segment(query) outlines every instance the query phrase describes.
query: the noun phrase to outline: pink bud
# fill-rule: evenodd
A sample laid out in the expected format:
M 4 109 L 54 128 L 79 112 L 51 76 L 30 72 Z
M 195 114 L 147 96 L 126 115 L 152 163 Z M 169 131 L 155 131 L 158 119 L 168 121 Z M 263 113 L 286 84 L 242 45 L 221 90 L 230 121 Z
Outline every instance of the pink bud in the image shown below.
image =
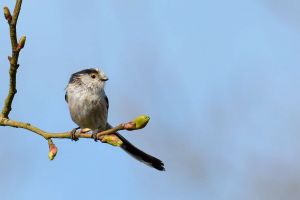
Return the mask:
M 49 151 L 48 156 L 50 160 L 53 160 L 55 157 L 58 151 L 57 147 L 53 144 L 50 144 L 49 147 Z

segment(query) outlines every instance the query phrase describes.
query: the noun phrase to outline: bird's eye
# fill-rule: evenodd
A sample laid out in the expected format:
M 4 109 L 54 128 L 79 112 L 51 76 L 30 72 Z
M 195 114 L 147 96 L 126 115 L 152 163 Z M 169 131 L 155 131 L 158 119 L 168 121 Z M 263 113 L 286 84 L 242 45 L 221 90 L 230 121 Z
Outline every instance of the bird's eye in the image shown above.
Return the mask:
M 93 74 L 92 73 L 91 78 L 95 79 L 97 77 L 95 76 L 97 75 Z

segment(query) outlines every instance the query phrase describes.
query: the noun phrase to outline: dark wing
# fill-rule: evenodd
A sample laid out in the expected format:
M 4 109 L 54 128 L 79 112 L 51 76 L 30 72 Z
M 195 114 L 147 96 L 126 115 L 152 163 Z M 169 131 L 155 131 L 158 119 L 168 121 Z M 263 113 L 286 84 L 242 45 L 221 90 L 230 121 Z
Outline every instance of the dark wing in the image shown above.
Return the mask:
M 66 90 L 65 95 L 65 100 L 68 104 L 68 95 Z
M 105 98 L 107 110 L 109 109 L 109 101 L 107 96 L 105 94 L 105 97 L 103 98 Z

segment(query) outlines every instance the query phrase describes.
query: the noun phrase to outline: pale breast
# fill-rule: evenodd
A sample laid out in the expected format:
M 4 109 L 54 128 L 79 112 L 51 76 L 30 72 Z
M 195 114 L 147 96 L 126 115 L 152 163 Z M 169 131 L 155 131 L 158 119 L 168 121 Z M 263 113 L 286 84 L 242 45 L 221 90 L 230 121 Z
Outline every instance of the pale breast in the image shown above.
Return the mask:
M 93 130 L 97 129 L 104 130 L 106 125 L 107 119 L 107 107 L 105 99 L 103 94 L 99 93 L 92 92 L 87 90 L 76 90 L 76 88 L 67 88 L 68 103 L 71 116 L 72 120 L 81 128 L 89 128 Z

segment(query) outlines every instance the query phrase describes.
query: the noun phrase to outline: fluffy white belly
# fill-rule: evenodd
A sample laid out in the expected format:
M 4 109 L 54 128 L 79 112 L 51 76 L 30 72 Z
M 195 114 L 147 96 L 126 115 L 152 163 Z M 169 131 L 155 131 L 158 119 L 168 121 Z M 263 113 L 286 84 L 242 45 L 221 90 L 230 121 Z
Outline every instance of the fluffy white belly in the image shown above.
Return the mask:
M 102 99 L 99 97 L 104 95 L 91 94 L 87 94 L 86 90 L 85 92 L 68 91 L 68 100 L 69 108 L 72 120 L 81 128 L 89 128 L 93 130 L 98 129 L 102 130 L 105 129 L 107 120 L 107 107 L 105 99 Z

